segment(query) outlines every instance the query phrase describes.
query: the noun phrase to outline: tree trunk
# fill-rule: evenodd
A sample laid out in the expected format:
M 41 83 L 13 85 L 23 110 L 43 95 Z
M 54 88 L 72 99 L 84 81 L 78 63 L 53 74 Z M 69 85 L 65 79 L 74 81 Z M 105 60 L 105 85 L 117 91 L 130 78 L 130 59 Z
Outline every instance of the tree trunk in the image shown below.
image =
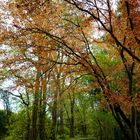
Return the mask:
M 31 134 L 30 139 L 33 140 L 37 140 L 38 134 L 37 129 L 37 125 L 38 111 L 38 105 L 39 99 L 40 85 L 40 72 L 37 72 L 36 80 L 35 87 L 34 101 L 33 104 L 32 119 Z
M 64 120 L 63 115 L 63 104 L 61 104 L 60 117 L 60 135 L 63 140 L 64 136 L 63 138 L 64 135 L 64 122 L 63 118 Z
M 70 112 L 71 111 L 70 124 L 70 137 L 73 138 L 74 138 L 74 106 L 75 104 L 74 93 L 72 97 L 71 96 L 69 93 L 70 97 L 70 110 L 71 108 Z
M 131 125 L 131 126 L 132 140 L 140 140 L 140 136 L 138 130 L 139 132 L 137 125 L 138 125 L 137 122 L 137 118 L 138 120 L 137 116 L 137 112 L 136 107 L 132 106 L 132 112 Z
M 37 134 L 38 136 L 37 132 L 38 134 L 37 129 L 37 119 L 38 115 L 37 117 L 38 113 L 38 98 L 36 94 L 35 97 L 33 107 L 32 118 L 32 122 L 31 135 L 31 139 L 36 140 L 37 140 Z
M 57 102 L 54 98 L 54 101 L 52 111 L 52 125 L 51 136 L 52 140 L 56 140 L 56 135 L 57 121 Z
M 45 87 L 47 87 L 46 74 L 45 74 L 43 78 L 42 76 L 42 92 L 40 94 L 40 104 L 39 119 L 39 134 L 40 140 L 46 140 L 47 136 L 46 138 L 46 131 L 45 127 L 46 123 L 45 119 L 46 113 L 46 101 L 45 103 L 46 99 L 46 92 L 47 88 Z
M 46 113 L 45 113 L 43 108 L 42 110 L 43 106 L 42 105 L 41 111 L 39 113 L 39 134 L 40 140 L 46 140 L 47 136 L 46 138 L 46 131 L 45 127 L 46 123 L 45 118 Z
M 29 107 L 28 105 L 26 110 L 27 112 L 27 120 L 26 133 L 25 138 L 26 140 L 30 140 L 30 127 L 31 123 L 30 116 Z

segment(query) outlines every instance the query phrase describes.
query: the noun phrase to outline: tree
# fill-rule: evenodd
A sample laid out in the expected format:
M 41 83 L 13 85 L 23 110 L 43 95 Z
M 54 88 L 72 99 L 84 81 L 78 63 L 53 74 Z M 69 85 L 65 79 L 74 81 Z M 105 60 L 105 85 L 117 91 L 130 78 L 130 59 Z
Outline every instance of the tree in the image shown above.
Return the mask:
M 124 133 L 127 140 L 132 139 L 137 140 L 139 137 L 138 129 L 139 125 L 137 119 L 139 112 L 138 106 L 139 104 L 139 81 L 138 83 L 139 73 L 138 69 L 140 64 L 139 53 L 139 30 L 134 29 L 134 26 L 138 24 L 139 22 L 138 18 L 132 18 L 135 10 L 131 6 L 131 1 L 122 2 L 120 5 L 120 11 L 115 12 L 112 6 L 112 1 L 106 0 L 100 1 L 96 0 L 92 1 L 82 1 L 73 0 L 71 1 L 67 0 L 63 2 L 50 1 L 48 2 L 37 1 L 32 3 L 27 1 L 17 1 L 9 2 L 8 12 L 12 21 L 8 29 L 6 24 L 1 29 L 3 34 L 1 38 L 2 44 L 9 45 L 13 50 L 17 48 L 19 54 L 14 56 L 10 62 L 6 60 L 2 63 L 8 66 L 17 61 L 21 63 L 21 61 L 28 62 L 35 68 L 35 72 L 36 78 L 30 78 L 29 82 L 33 85 L 32 89 L 34 97 L 32 120 L 32 136 L 35 140 L 38 134 L 37 129 L 37 123 L 39 111 L 44 114 L 46 106 L 42 100 L 45 100 L 46 96 L 47 85 L 53 88 L 53 84 L 57 88 L 52 90 L 53 98 L 53 105 L 52 116 L 55 128 L 56 130 L 57 116 L 57 99 L 62 90 L 60 90 L 60 85 L 61 73 L 74 76 L 71 79 L 76 79 L 86 74 L 93 76 L 92 84 L 90 85 L 88 91 L 92 88 L 99 89 L 103 94 L 104 98 L 104 102 L 108 104 L 110 110 Z M 18 72 L 11 68 L 10 70 L 13 75 Z M 57 70 L 62 66 L 66 66 L 62 71 Z M 42 124 L 44 117 L 40 117 L 40 124 Z M 137 7 L 137 2 L 133 1 L 134 7 Z M 72 99 L 71 107 L 75 105 L 72 97 Z M 40 134 L 40 138 L 45 138 L 44 134 Z M 48 85 L 46 79 L 52 80 Z M 66 79 L 65 86 L 71 77 Z M 62 55 L 64 60 L 60 60 Z M 107 57 L 107 63 L 104 61 Z M 98 54 L 102 52 L 102 56 Z M 78 86 L 77 93 L 80 88 Z M 40 109 L 42 105 L 44 109 Z M 25 80 L 22 76 L 22 81 Z M 67 9 L 64 8 L 66 4 Z M 72 85 L 71 90 L 74 89 Z M 25 84 L 29 83 L 24 81 Z M 101 34 L 97 34 L 98 31 Z
M 0 110 L 0 120 L 1 118 L 0 126 L 1 124 L 0 131 L 0 137 L 1 139 L 5 136 L 7 135 L 7 116 L 5 111 L 4 110 Z

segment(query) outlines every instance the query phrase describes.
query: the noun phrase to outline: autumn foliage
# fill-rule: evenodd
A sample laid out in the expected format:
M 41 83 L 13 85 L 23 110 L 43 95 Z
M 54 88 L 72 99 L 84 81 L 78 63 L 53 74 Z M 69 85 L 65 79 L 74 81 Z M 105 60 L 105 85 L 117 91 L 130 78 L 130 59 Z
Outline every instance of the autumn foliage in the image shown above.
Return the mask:
M 52 110 L 52 139 L 55 139 L 55 132 L 58 116 L 57 111 L 58 107 L 62 108 L 60 101 L 71 97 L 71 107 L 75 106 L 72 97 L 74 98 L 74 94 L 79 94 L 89 92 L 93 89 L 99 89 L 101 96 L 100 106 L 103 108 L 107 106 L 109 112 L 110 111 L 122 130 L 127 140 L 140 140 L 140 132 L 139 128 L 140 124 L 139 120 L 140 116 L 140 84 L 139 80 L 140 76 L 139 70 L 140 66 L 140 9 L 140 3 L 136 0 L 119 0 L 115 5 L 113 0 L 88 0 L 82 1 L 76 0 L 54 1 L 48 1 L 38 0 L 34 1 L 18 0 L 12 0 L 5 2 L 1 2 L 0 12 L 1 16 L 0 26 L 1 30 L 0 41 L 1 45 L 0 50 L 1 57 L 0 70 L 0 80 L 4 81 L 5 79 L 12 78 L 14 82 L 14 89 L 23 88 L 33 96 L 32 107 L 31 129 L 28 136 L 36 140 L 38 136 L 42 139 L 45 135 L 45 114 L 46 106 L 52 102 L 51 106 Z M 88 84 L 84 84 L 81 80 L 86 75 L 93 77 L 89 80 L 85 79 Z M 71 136 L 73 136 L 75 132 L 71 132 Z

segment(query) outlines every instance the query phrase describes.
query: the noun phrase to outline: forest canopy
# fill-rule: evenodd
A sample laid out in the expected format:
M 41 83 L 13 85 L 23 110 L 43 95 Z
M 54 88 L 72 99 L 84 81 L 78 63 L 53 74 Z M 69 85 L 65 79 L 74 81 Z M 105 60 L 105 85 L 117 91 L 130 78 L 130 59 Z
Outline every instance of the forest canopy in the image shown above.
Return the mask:
M 91 139 L 96 140 L 140 140 L 140 74 L 139 70 L 140 66 L 140 2 L 137 0 L 67 0 L 60 1 L 54 0 L 34 0 L 30 1 L 24 0 L 4 0 L 0 2 L 0 82 L 0 98 L 3 102 L 5 109 L 0 111 L 0 126 L 0 139 L 7 140 L 67 140 L 72 138 L 76 140 L 84 139 L 89 140 Z

